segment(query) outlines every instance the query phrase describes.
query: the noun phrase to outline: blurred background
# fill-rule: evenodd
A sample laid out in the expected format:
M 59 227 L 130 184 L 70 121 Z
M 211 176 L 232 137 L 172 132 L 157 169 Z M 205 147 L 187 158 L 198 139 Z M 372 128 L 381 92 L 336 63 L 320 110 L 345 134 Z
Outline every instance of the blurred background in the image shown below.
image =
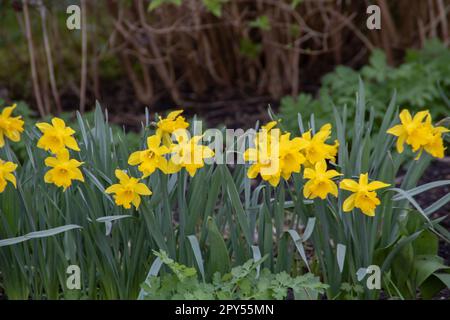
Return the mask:
M 252 127 L 257 119 L 266 120 L 269 104 L 283 118 L 287 127 L 296 128 L 297 111 L 308 117 L 313 111 L 318 121 L 328 121 L 332 103 L 338 106 L 353 104 L 359 77 L 364 80 L 370 105 L 380 119 L 395 88 L 398 92 L 398 104 L 415 110 L 428 107 L 436 117 L 448 115 L 450 84 L 449 20 L 450 1 L 446 0 L 328 0 L 80 0 L 0 0 L 0 105 L 20 100 L 23 114 L 38 116 L 70 113 L 77 109 L 87 113 L 94 108 L 96 99 L 109 111 L 111 121 L 134 128 L 144 118 L 145 106 L 152 112 L 164 112 L 169 109 L 182 108 L 190 115 L 197 114 L 211 125 L 226 125 L 232 127 Z M 74 4 L 81 8 L 81 30 L 69 30 L 66 25 L 68 6 Z M 381 30 L 369 30 L 366 25 L 369 16 L 366 12 L 368 5 L 377 5 L 381 10 Z

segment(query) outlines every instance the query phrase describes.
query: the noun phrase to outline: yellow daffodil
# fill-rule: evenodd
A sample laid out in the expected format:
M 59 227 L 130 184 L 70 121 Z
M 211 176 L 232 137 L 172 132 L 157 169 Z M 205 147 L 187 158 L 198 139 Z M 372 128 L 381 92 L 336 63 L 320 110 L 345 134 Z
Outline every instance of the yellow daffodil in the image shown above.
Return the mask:
M 140 206 L 141 200 L 141 196 L 146 196 L 152 194 L 151 190 L 143 183 L 138 182 L 141 181 L 136 178 L 128 176 L 124 171 L 117 169 L 115 171 L 115 175 L 119 180 L 119 184 L 113 184 L 104 191 L 109 194 L 114 193 L 114 197 L 115 201 L 118 206 L 122 206 L 126 209 L 130 209 L 132 203 L 137 210 Z
M 413 152 L 419 152 L 415 160 L 419 159 L 423 151 L 426 151 L 434 157 L 443 158 L 445 149 L 442 136 L 445 133 L 450 131 L 444 127 L 436 127 L 432 125 L 432 121 L 430 113 L 427 111 L 418 112 L 413 118 L 408 110 L 404 109 L 399 115 L 401 123 L 389 129 L 387 133 L 398 137 L 396 147 L 399 153 L 403 152 L 405 143 L 411 146 Z
M 256 153 L 257 161 L 250 166 L 247 173 L 248 178 L 253 179 L 260 175 L 262 179 L 269 182 L 272 186 L 276 186 L 279 184 L 281 173 L 279 162 L 279 156 L 274 153 L 269 153 L 265 151 L 262 151 L 262 147 L 257 149 L 247 149 L 244 154 L 244 159 L 250 162 Z
M 269 131 L 272 130 L 278 123 L 278 121 L 271 121 L 267 123 L 260 128 L 263 130 Z
M 45 165 L 52 168 L 45 174 L 44 179 L 46 183 L 52 183 L 59 187 L 63 187 L 64 191 L 72 185 L 72 180 L 78 180 L 84 183 L 84 178 L 80 169 L 79 168 L 83 163 L 69 157 L 69 151 L 66 149 L 62 149 L 56 153 L 56 157 L 47 157 L 45 160 Z
M 321 127 L 320 131 L 313 136 L 311 130 L 304 133 L 300 139 L 301 143 L 301 149 L 306 159 L 305 166 L 309 167 L 313 167 L 316 163 L 321 162 L 325 160 L 330 160 L 334 162 L 336 155 L 338 151 L 339 144 L 337 140 L 335 141 L 334 145 L 329 145 L 325 143 L 330 137 L 332 128 L 331 124 L 326 124 Z
M 16 108 L 16 104 L 12 105 L 3 109 L 0 115 L 0 148 L 4 147 L 5 141 L 5 137 L 14 142 L 20 141 L 20 134 L 24 131 L 23 127 L 24 123 L 21 116 L 11 117 L 12 112 Z
M 262 179 L 269 182 L 273 186 L 278 186 L 281 177 L 288 181 L 292 173 L 299 173 L 301 169 L 301 165 L 305 162 L 305 157 L 300 153 L 301 145 L 300 138 L 290 139 L 290 133 L 286 133 L 279 137 L 279 129 L 273 129 L 277 122 L 273 121 L 262 127 L 262 132 L 257 133 L 255 139 L 255 148 L 249 148 L 244 153 L 244 160 L 254 162 L 248 170 L 247 175 L 251 180 L 261 174 Z
M 68 126 L 67 128 L 65 122 L 61 119 L 56 117 L 51 120 L 52 124 L 46 123 L 37 123 L 36 125 L 43 134 L 39 140 L 37 146 L 47 151 L 49 150 L 55 154 L 66 147 L 76 151 L 80 151 L 77 143 L 73 135 L 76 132 Z
M 250 161 L 254 162 L 249 168 L 247 174 L 248 178 L 253 179 L 260 175 L 262 179 L 269 182 L 273 186 L 277 186 L 280 180 L 281 174 L 280 158 L 279 129 L 271 130 L 270 124 L 274 124 L 274 122 L 268 124 L 268 126 L 263 127 L 262 131 L 257 133 L 254 140 L 255 144 L 255 148 L 250 148 L 245 151 L 243 157 L 245 161 Z
M 351 191 L 353 194 L 347 198 L 344 202 L 343 207 L 344 212 L 348 212 L 352 211 L 355 207 L 360 209 L 364 214 L 371 217 L 375 215 L 375 211 L 376 207 L 380 204 L 380 200 L 377 197 L 377 193 L 374 191 L 376 190 L 388 187 L 391 185 L 378 181 L 374 181 L 369 183 L 368 173 L 360 175 L 359 181 L 358 183 L 353 180 L 349 179 L 345 179 L 341 181 L 340 186 L 341 189 Z
M 210 148 L 206 146 L 200 145 L 198 143 L 202 138 L 202 136 L 195 136 L 189 139 L 187 131 L 178 131 L 176 135 L 177 144 L 172 144 L 170 149 L 173 154 L 169 162 L 168 166 L 172 166 L 180 168 L 184 167 L 188 172 L 190 176 L 194 176 L 197 170 L 198 169 L 204 167 L 204 158 L 210 158 L 214 156 L 214 152 Z M 170 172 L 173 172 L 174 170 L 169 169 Z
M 318 197 L 322 199 L 326 199 L 327 195 L 330 194 L 336 197 L 338 196 L 338 189 L 336 183 L 332 179 L 335 177 L 342 175 L 335 170 L 327 170 L 327 165 L 324 159 L 323 161 L 315 162 L 314 169 L 310 168 L 306 168 L 304 172 L 304 178 L 309 180 L 305 185 L 303 191 L 305 198 L 314 199 Z
M 447 128 L 443 127 L 432 127 L 431 131 L 431 135 L 429 137 L 427 142 L 424 146 L 424 150 L 428 153 L 437 158 L 444 158 L 445 154 L 444 153 L 446 149 L 444 146 L 443 137 L 442 137 L 444 133 L 450 132 Z
M 0 193 L 2 193 L 5 189 L 8 181 L 11 182 L 16 188 L 16 179 L 13 173 L 17 167 L 17 164 L 15 164 L 11 162 L 6 162 L 0 159 Z
M 301 152 L 301 139 L 299 138 L 290 139 L 290 133 L 286 133 L 281 136 L 280 141 L 280 150 L 279 152 L 280 156 L 281 176 L 286 180 L 288 180 L 292 173 L 299 173 L 301 169 L 301 165 L 305 163 L 306 160 L 304 156 Z
M 150 176 L 158 167 L 162 171 L 167 174 L 168 172 L 168 165 L 167 161 L 163 156 L 171 151 L 165 146 L 161 146 L 161 137 L 157 135 L 147 137 L 147 149 L 142 151 L 137 151 L 131 154 L 128 160 L 128 164 L 135 166 L 135 165 L 139 165 L 138 169 L 143 173 L 143 178 Z
M 426 118 L 430 118 L 430 115 L 428 111 L 424 111 L 418 112 L 413 118 L 408 110 L 404 109 L 399 115 L 401 124 L 395 126 L 389 129 L 387 133 L 398 137 L 396 146 L 399 153 L 402 153 L 404 150 L 404 146 L 405 142 L 412 146 L 413 151 L 415 152 L 425 145 L 427 142 L 431 133 L 430 128 L 424 121 Z
M 159 121 L 157 123 L 157 127 L 156 134 L 161 137 L 164 145 L 168 147 L 170 146 L 172 142 L 171 138 L 171 134 L 180 129 L 185 129 L 189 127 L 189 123 L 186 122 L 184 117 L 180 115 L 184 110 L 178 110 L 169 113 L 166 119 L 162 119 L 164 118 L 159 117 Z

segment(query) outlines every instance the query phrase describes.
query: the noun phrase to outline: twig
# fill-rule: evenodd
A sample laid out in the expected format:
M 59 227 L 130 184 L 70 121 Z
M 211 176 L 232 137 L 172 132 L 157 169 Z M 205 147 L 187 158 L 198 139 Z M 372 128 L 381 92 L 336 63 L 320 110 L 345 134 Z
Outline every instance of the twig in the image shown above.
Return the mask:
M 54 67 L 48 35 L 46 23 L 46 9 L 41 0 L 39 6 L 43 36 L 44 43 L 44 47 L 47 61 L 49 77 L 52 94 L 56 105 L 58 114 L 62 113 L 62 108 L 60 98 L 55 79 L 54 71 Z
M 41 117 L 45 116 L 45 112 L 42 100 L 41 93 L 39 85 L 38 76 L 36 66 L 34 49 L 31 30 L 29 14 L 28 4 L 27 0 L 22 0 L 25 24 L 25 30 L 27 42 L 28 50 L 30 58 L 30 63 L 33 88 L 38 109 L 39 113 L 40 113 Z
M 86 91 L 87 73 L 87 33 L 86 12 L 87 8 L 86 4 L 86 0 L 81 0 L 81 11 L 82 9 L 81 18 L 81 24 L 82 50 L 81 73 L 80 96 L 80 112 L 84 114 L 85 108 Z

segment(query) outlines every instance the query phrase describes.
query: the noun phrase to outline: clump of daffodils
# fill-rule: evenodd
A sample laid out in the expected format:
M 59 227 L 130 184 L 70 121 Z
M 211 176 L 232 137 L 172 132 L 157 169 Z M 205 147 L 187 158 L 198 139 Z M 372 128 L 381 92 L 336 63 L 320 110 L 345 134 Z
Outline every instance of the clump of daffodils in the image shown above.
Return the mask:
M 337 140 L 331 145 L 327 143 L 331 135 L 331 124 L 326 124 L 313 136 L 311 130 L 303 133 L 301 137 L 290 139 L 290 133 L 286 133 L 280 136 L 279 129 L 274 129 L 276 122 L 271 122 L 262 127 L 262 132 L 257 133 L 255 139 L 255 148 L 248 148 L 244 154 L 244 160 L 253 162 L 246 175 L 252 179 L 260 175 L 263 180 L 267 181 L 273 186 L 278 186 L 281 176 L 287 181 L 293 173 L 300 173 L 302 164 L 305 168 L 303 174 L 306 183 L 303 188 L 303 196 L 308 199 L 318 198 L 325 200 L 329 196 L 338 197 L 339 193 L 338 181 L 335 180 L 343 174 L 333 169 L 328 169 L 328 162 L 335 162 L 339 144 Z M 349 212 L 356 208 L 360 209 L 363 214 L 374 217 L 376 208 L 380 203 L 375 190 L 387 187 L 390 185 L 377 181 L 368 183 L 368 174 L 361 174 L 359 184 L 350 179 L 343 179 L 339 185 L 341 190 L 347 190 L 354 193 L 344 202 L 343 212 Z
M 244 151 L 244 160 L 252 162 L 246 175 L 252 180 L 259 176 L 273 187 L 279 186 L 281 179 L 289 180 L 293 174 L 300 174 L 303 168 L 303 176 L 305 183 L 302 191 L 305 198 L 326 200 L 328 196 L 339 197 L 339 190 L 352 192 L 343 202 L 343 212 L 351 212 L 358 208 L 365 215 L 373 217 L 377 208 L 381 203 L 376 191 L 391 186 L 381 181 L 369 181 L 369 173 L 361 173 L 357 182 L 352 179 L 341 179 L 342 174 L 332 168 L 338 152 L 339 141 L 329 142 L 332 132 L 332 124 L 326 124 L 313 134 L 312 130 L 305 132 L 299 137 L 293 137 L 287 132 L 282 133 L 275 120 L 263 126 L 261 131 L 255 135 L 254 146 Z M 132 177 L 120 169 L 114 172 L 120 183 L 111 185 L 105 192 L 114 195 L 115 203 L 129 210 L 132 205 L 138 210 L 142 196 L 148 196 L 153 193 L 142 180 L 159 170 L 164 174 L 175 174 L 184 168 L 192 178 L 205 164 L 205 160 L 214 156 L 213 150 L 201 144 L 202 136 L 190 136 L 188 130 L 189 124 L 182 115 L 183 110 L 178 110 L 169 113 L 166 118 L 159 118 L 154 135 L 148 137 L 144 149 L 133 152 L 129 157 L 128 164 L 137 167 L 142 176 L 138 178 Z M 72 185 L 75 180 L 85 182 L 80 168 L 84 163 L 70 157 L 70 152 L 80 151 L 75 135 L 75 131 L 58 118 L 53 118 L 50 123 L 41 123 L 35 124 L 42 134 L 37 143 L 37 147 L 53 154 L 45 159 L 45 165 L 49 168 L 44 177 L 45 182 L 61 187 L 64 191 Z M 412 116 L 408 110 L 403 110 L 400 114 L 400 123 L 386 132 L 397 137 L 397 151 L 403 153 L 405 143 L 418 153 L 417 160 L 424 151 L 435 157 L 443 158 L 445 149 L 443 139 L 444 134 L 450 131 L 443 127 L 433 125 L 429 111 L 422 111 Z M 5 138 L 15 142 L 20 141 L 24 123 L 21 116 L 12 117 L 16 104 L 3 109 L 0 115 L 0 148 L 5 145 Z M 16 188 L 16 179 L 14 175 L 17 165 L 0 159 L 0 194 L 4 191 L 8 182 Z
M 443 134 L 449 132 L 450 132 L 447 128 L 433 125 L 431 116 L 428 110 L 419 112 L 413 117 L 408 110 L 404 109 L 399 116 L 401 124 L 394 126 L 386 132 L 397 137 L 397 142 L 396 147 L 398 152 L 401 153 L 404 151 L 404 144 L 410 145 L 413 152 L 418 152 L 416 159 L 419 159 L 423 151 L 424 151 L 437 158 L 443 158 L 445 150 L 443 140 Z

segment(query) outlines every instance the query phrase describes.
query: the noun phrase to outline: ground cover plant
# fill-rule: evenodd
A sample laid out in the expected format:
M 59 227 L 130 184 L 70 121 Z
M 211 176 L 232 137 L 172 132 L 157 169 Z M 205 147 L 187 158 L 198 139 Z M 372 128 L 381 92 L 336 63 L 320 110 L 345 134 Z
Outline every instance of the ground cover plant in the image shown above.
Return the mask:
M 263 293 L 265 298 L 285 299 L 291 289 L 295 298 L 312 299 L 323 295 L 328 299 L 378 299 L 381 293 L 392 298 L 430 298 L 449 285 L 449 270 L 437 253 L 437 239 L 450 240 L 449 233 L 432 214 L 450 201 L 448 194 L 424 209 L 413 198 L 430 189 L 450 185 L 449 179 L 417 186 L 419 179 L 433 157 L 443 158 L 445 151 L 446 120 L 436 121 L 428 111 L 412 112 L 398 107 L 395 94 L 391 99 L 379 128 L 374 127 L 374 111 L 367 108 L 363 83 L 359 83 L 355 116 L 350 118 L 347 107 L 335 108 L 332 122 L 317 127 L 313 116 L 308 120 L 298 116 L 298 129 L 286 133 L 275 117 L 253 134 L 242 134 L 226 151 L 215 148 L 216 135 L 209 136 L 197 130 L 195 119 L 188 121 L 181 110 L 164 115 L 147 116 L 142 126 L 139 148 L 127 143 L 123 133 L 113 134 L 105 112 L 97 104 L 92 123 L 77 112 L 78 131 L 74 130 L 59 118 L 31 123 L 24 122 L 13 106 L 2 108 L 0 120 L 0 286 L 8 299 L 125 299 L 169 297 L 218 299 L 225 298 L 257 299 L 256 291 Z M 68 288 L 66 270 L 72 266 L 80 268 L 82 277 L 79 289 Z M 381 274 L 379 286 L 365 284 L 373 266 L 379 267 Z M 11 147 L 20 142 L 24 144 L 27 157 L 19 159 Z M 398 171 L 406 168 L 406 175 L 399 186 L 396 182 Z M 225 161 L 230 154 L 236 156 L 231 164 Z M 350 127 L 353 135 L 350 141 L 345 137 Z

